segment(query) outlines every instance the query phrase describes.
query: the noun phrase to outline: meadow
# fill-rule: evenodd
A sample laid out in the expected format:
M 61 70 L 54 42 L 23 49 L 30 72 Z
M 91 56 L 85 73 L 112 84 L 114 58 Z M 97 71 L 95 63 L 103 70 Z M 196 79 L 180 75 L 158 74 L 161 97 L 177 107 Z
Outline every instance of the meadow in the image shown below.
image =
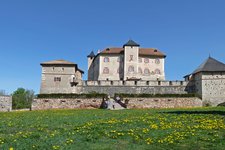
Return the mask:
M 0 149 L 7 150 L 21 150 L 38 149 L 43 150 L 51 149 L 55 150 L 60 149 L 72 150 L 81 149 L 94 149 L 98 150 L 105 149 L 130 149 L 155 149 L 183 149 L 199 150 L 212 149 L 219 150 L 225 149 L 225 107 L 209 107 L 207 108 L 183 109 L 154 109 L 132 110 L 122 110 L 114 111 L 95 109 L 97 110 L 56 110 L 36 111 L 18 112 L 0 113 Z

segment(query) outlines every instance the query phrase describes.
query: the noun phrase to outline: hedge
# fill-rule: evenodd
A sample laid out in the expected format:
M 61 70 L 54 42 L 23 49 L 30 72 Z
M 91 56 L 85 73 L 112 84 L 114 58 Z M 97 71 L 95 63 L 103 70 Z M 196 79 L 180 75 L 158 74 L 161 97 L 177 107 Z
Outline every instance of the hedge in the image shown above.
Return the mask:
M 38 93 L 37 98 L 72 98 L 70 99 L 75 98 L 100 98 L 108 96 L 106 95 L 108 94 L 100 93 L 96 93 L 80 94 L 68 94 L 58 93 L 56 94 L 39 94 Z M 148 94 L 144 93 L 140 94 L 133 94 L 119 93 L 114 94 L 117 95 L 121 97 L 134 98 L 146 98 L 163 97 L 196 97 L 196 94 L 192 93 L 186 94 Z
M 117 95 L 121 97 L 125 97 L 130 98 L 128 97 L 133 98 L 147 98 L 162 97 L 197 97 L 196 94 L 192 93 L 184 94 L 149 94 L 145 93 L 139 94 L 131 94 L 119 93 L 114 94 Z
M 37 98 L 72 98 L 70 99 L 75 98 L 100 98 L 108 96 L 106 95 L 108 94 L 101 93 L 97 93 L 81 94 L 74 94 L 70 93 L 72 94 L 57 93 L 55 94 L 39 94 L 38 93 Z

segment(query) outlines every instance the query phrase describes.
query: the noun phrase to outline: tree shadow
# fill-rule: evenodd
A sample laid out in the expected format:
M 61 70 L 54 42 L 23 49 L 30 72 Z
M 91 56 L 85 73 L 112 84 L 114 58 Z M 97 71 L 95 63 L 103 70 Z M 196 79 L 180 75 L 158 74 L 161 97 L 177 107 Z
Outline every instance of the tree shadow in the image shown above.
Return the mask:
M 168 112 L 163 112 L 161 113 L 175 114 L 179 114 L 177 115 L 184 114 L 207 114 L 220 115 L 225 116 L 225 111 L 170 111 Z

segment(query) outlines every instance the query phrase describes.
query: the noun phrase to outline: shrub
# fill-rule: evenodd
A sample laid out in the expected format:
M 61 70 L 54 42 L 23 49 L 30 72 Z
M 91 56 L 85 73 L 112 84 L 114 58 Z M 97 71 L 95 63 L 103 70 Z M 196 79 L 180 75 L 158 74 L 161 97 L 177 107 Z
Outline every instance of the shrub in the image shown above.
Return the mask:
M 135 98 L 133 97 L 139 98 L 137 97 L 144 98 L 149 98 L 153 97 L 151 98 L 158 97 L 195 97 L 197 96 L 193 93 L 183 94 L 149 94 L 145 93 L 139 94 L 133 94 L 119 93 L 114 94 L 117 95 L 121 97 L 131 97 Z
M 70 99 L 75 98 L 101 98 L 107 96 L 107 94 L 102 93 L 98 93 L 92 92 L 94 93 L 82 94 L 76 94 L 72 93 L 66 94 L 62 93 L 50 94 L 39 94 L 38 93 L 37 98 L 66 98 Z

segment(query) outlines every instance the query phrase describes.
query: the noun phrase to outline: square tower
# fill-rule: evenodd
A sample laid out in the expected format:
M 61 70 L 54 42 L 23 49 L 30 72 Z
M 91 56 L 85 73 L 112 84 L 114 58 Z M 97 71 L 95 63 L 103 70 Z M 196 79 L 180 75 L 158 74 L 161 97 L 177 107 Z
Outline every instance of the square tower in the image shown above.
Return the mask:
M 141 46 L 132 40 L 130 40 L 125 44 L 123 45 L 124 51 L 124 80 L 135 79 L 141 79 L 138 76 L 138 66 L 139 50 L 139 46 Z

